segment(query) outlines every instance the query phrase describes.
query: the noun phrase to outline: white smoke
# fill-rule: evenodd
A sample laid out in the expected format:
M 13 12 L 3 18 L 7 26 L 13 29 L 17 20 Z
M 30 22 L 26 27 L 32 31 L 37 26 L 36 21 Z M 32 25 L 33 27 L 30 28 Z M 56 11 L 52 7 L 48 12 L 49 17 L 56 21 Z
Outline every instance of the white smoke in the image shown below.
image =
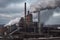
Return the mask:
M 60 0 L 37 0 L 37 2 L 35 2 L 35 3 L 31 5 L 31 11 L 38 11 L 46 9 L 52 9 L 58 7 L 60 7 Z
M 31 4 L 31 6 L 30 6 L 30 10 L 32 13 L 37 13 L 38 11 L 42 11 L 47 9 L 48 10 L 48 9 L 51 9 L 51 11 L 49 11 L 50 13 L 45 13 L 45 14 L 42 14 L 42 16 L 41 16 L 41 12 L 40 12 L 40 15 L 41 17 L 40 17 L 41 19 L 40 20 L 45 23 L 46 21 L 49 20 L 50 16 L 52 16 L 53 14 L 54 9 L 56 9 L 57 7 L 60 7 L 60 0 L 37 0 L 34 4 Z M 44 17 L 43 15 L 45 15 Z M 53 11 L 52 10 L 53 10 Z M 48 15 L 47 14 L 48 14 Z M 47 16 L 46 16 L 47 15 Z
M 20 19 L 21 18 L 17 18 L 10 21 L 10 22 L 3 26 L 10 26 L 16 24 L 18 24 Z

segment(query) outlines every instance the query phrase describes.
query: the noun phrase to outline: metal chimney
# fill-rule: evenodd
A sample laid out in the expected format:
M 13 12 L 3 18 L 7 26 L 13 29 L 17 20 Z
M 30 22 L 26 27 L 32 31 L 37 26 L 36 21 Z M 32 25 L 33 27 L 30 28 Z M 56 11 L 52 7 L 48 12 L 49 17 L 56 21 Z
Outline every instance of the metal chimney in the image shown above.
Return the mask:
M 25 3 L 25 20 L 26 18 L 26 1 Z
M 25 20 L 24 24 L 25 32 L 26 32 L 26 1 L 24 6 L 25 6 L 24 10 L 25 12 Z

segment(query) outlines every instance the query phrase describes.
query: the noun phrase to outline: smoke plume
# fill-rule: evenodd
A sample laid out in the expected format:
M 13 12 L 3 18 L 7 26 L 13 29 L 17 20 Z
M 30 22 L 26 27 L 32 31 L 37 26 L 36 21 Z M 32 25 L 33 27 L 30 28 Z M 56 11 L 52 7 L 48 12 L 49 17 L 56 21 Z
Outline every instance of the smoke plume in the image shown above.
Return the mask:
M 3 26 L 10 26 L 16 24 L 18 24 L 20 19 L 21 18 L 17 18 L 10 21 L 10 22 Z
M 47 9 L 55 9 L 56 7 L 60 7 L 60 0 L 38 0 L 38 1 L 31 5 L 31 11 L 35 11 L 35 12 Z
M 53 10 L 46 12 L 48 13 L 44 13 L 41 15 L 40 13 L 41 18 L 40 16 L 40 21 L 44 23 L 47 22 L 47 19 L 48 21 L 51 15 L 52 17 L 54 9 L 57 9 L 55 8 L 60 7 L 60 0 L 38 0 L 33 4 L 31 4 L 30 9 L 31 12 L 33 13 L 37 13 L 39 11 L 46 10 L 47 8 L 47 10 L 51 9 Z

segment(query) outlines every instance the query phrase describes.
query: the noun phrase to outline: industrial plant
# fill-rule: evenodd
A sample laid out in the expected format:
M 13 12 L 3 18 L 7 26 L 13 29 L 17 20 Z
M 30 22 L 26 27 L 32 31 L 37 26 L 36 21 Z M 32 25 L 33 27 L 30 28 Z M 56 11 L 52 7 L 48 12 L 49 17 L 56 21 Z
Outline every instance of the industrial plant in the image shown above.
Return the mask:
M 7 40 L 29 40 L 27 39 L 36 40 L 49 40 L 57 38 L 60 38 L 60 29 L 56 28 L 60 26 L 60 25 L 44 25 L 44 23 L 41 23 L 40 20 L 40 11 L 42 10 L 49 9 L 47 10 L 54 9 L 57 7 L 55 5 L 55 7 L 51 5 L 52 6 L 47 6 L 46 8 L 44 7 L 45 8 L 42 7 L 41 9 L 37 8 L 38 9 L 40 9 L 33 12 L 33 13 L 37 12 L 38 14 L 38 22 L 33 22 L 33 18 L 32 11 L 31 13 L 29 9 L 28 12 L 26 6 L 27 6 L 25 2 L 24 6 L 25 4 L 24 11 L 24 17 L 21 17 L 21 18 L 17 24 L 11 25 L 7 25 L 3 24 L 5 25 L 0 25 L 0 39 Z

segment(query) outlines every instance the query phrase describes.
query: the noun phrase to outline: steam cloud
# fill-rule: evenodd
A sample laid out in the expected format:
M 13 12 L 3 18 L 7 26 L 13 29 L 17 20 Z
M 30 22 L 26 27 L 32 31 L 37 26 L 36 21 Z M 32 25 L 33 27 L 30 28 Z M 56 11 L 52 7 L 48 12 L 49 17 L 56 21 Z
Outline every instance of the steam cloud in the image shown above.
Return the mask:
M 38 11 L 42 11 L 42 10 L 51 9 L 53 10 L 56 9 L 57 7 L 60 7 L 60 0 L 37 0 L 37 2 L 35 2 L 34 4 L 31 4 L 30 8 L 31 10 L 30 11 L 34 13 L 37 13 Z M 44 23 L 49 19 L 50 16 L 52 16 L 53 13 L 50 12 L 50 13 L 48 13 L 48 16 L 47 13 L 45 13 L 45 18 L 42 13 L 42 16 L 40 15 L 41 16 L 41 22 L 43 20 Z M 47 16 L 46 15 L 47 15 Z M 42 18 L 43 17 L 43 18 Z
M 10 22 L 3 26 L 10 26 L 16 24 L 18 24 L 20 19 L 21 18 L 17 18 L 10 21 Z
M 36 4 L 31 5 L 31 11 L 35 11 L 35 12 L 47 9 L 55 9 L 56 7 L 60 7 L 60 0 L 38 0 L 38 1 L 34 3 Z

